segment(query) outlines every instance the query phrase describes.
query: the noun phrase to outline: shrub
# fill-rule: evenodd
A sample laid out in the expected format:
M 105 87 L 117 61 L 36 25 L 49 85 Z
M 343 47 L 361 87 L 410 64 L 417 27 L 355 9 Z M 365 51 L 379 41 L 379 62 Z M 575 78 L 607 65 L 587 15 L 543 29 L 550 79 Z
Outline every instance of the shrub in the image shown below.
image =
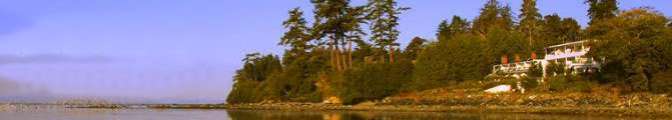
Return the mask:
M 524 78 L 521 78 L 522 86 L 527 89 L 533 89 L 538 87 L 539 85 L 539 83 L 537 79 L 530 78 L 526 77 L 522 77 Z
M 599 87 L 599 84 L 596 83 L 592 81 L 589 81 L 580 76 L 556 76 L 549 78 L 549 90 L 557 92 L 590 92 L 594 88 Z
M 583 81 L 583 80 L 581 81 L 575 81 L 570 84 L 572 85 L 569 90 L 569 91 L 576 92 L 591 92 L 591 91 L 593 88 L 598 86 L 598 85 L 592 82 L 588 81 Z
M 352 69 L 345 72 L 343 76 L 343 81 L 339 82 L 340 86 L 337 90 L 344 104 L 355 104 L 363 101 L 381 99 L 388 96 L 399 93 L 401 87 L 411 79 L 412 67 L 413 67 L 411 63 L 407 61 L 398 61 L 391 64 L 387 63 L 365 64 L 361 64 Z
M 484 71 L 490 72 L 490 66 L 487 61 L 489 60 L 483 56 L 489 56 L 484 54 L 484 41 L 477 36 L 469 34 L 464 34 L 460 35 L 457 35 L 448 40 L 430 43 L 428 47 L 421 52 L 417 59 L 413 76 L 413 80 L 408 87 L 409 90 L 414 90 L 418 91 L 451 85 L 450 83 L 454 83 L 469 80 L 482 79 L 485 75 Z
M 568 82 L 565 78 L 564 76 L 553 76 L 555 77 L 551 77 L 548 79 L 549 89 L 551 91 L 564 91 L 568 86 Z
M 671 93 L 672 91 L 672 70 L 668 70 L 668 71 L 655 74 L 652 80 L 651 81 L 651 88 L 653 92 L 662 93 Z

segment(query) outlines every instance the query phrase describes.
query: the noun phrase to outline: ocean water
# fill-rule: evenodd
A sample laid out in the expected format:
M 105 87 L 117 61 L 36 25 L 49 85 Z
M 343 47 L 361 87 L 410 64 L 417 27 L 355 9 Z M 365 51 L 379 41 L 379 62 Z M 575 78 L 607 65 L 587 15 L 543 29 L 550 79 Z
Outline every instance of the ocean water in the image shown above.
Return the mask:
M 215 110 L 193 109 L 95 109 L 65 108 L 57 106 L 41 106 L 37 107 L 33 106 L 23 107 L 3 108 L 0 112 L 0 120 L 450 120 L 533 120 L 579 120 L 583 119 L 596 120 L 622 120 L 645 119 L 671 119 L 669 118 L 659 118 L 647 116 L 629 116 L 607 115 L 583 115 L 561 114 L 522 114 L 500 113 L 458 113 L 436 112 L 384 112 L 328 111 L 282 111 L 260 110 L 225 110 L 221 109 Z

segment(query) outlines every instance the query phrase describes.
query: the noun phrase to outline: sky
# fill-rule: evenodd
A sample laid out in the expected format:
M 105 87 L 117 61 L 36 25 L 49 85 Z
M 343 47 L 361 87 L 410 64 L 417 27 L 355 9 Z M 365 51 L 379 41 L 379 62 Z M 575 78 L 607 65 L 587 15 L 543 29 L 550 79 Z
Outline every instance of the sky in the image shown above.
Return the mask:
M 0 0 L 0 85 L 0 96 L 78 96 L 115 97 L 151 99 L 197 99 L 223 102 L 231 88 L 233 75 L 240 66 L 242 57 L 247 53 L 255 52 L 281 54 L 283 47 L 276 45 L 284 31 L 280 23 L 287 18 L 287 11 L 298 6 L 306 12 L 306 16 L 310 22 L 312 6 L 308 0 L 123 0 Z M 399 0 L 399 5 L 413 8 L 401 15 L 399 29 L 401 33 L 399 42 L 404 45 L 417 36 L 433 40 L 438 22 L 456 15 L 471 19 L 477 15 L 486 0 Z M 556 13 L 563 17 L 571 17 L 577 19 L 584 27 L 588 20 L 586 13 L 587 7 L 582 0 L 538 0 L 538 7 L 543 15 Z M 672 0 L 621 0 L 619 5 L 622 10 L 645 6 L 652 7 L 668 16 L 672 14 Z M 502 0 L 503 3 L 510 5 L 518 14 L 522 0 Z M 365 0 L 353 0 L 353 4 L 358 5 L 364 4 Z

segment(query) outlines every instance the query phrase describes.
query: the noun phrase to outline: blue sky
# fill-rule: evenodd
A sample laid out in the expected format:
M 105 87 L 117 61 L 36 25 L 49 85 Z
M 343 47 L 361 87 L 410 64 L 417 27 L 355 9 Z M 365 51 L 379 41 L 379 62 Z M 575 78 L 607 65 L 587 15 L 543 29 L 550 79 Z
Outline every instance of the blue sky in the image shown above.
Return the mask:
M 230 90 L 233 72 L 241 66 L 240 61 L 244 54 L 252 52 L 279 53 L 284 49 L 276 44 L 283 33 L 282 22 L 287 16 L 287 10 L 300 6 L 307 14 L 306 18 L 311 18 L 309 0 L 134 0 L 2 0 L 0 4 L 0 77 L 10 81 L 16 81 L 32 89 L 45 90 L 54 95 L 83 96 L 130 97 L 172 99 L 194 98 L 205 99 L 223 99 Z M 477 15 L 485 0 L 399 0 L 400 5 L 413 8 L 402 15 L 399 28 L 402 32 L 399 43 L 405 44 L 413 37 L 418 36 L 433 39 L 438 23 L 456 14 L 471 19 Z M 589 20 L 585 16 L 587 7 L 582 0 L 539 0 L 538 6 L 544 15 L 558 12 L 559 16 L 576 18 L 583 25 Z M 626 9 L 642 6 L 651 6 L 667 15 L 672 14 L 672 0 L 621 0 L 620 7 Z M 505 0 L 501 2 L 510 4 L 517 14 L 522 0 Z M 354 0 L 354 4 L 363 4 L 365 0 Z M 44 95 L 48 93 L 41 92 L 37 95 Z

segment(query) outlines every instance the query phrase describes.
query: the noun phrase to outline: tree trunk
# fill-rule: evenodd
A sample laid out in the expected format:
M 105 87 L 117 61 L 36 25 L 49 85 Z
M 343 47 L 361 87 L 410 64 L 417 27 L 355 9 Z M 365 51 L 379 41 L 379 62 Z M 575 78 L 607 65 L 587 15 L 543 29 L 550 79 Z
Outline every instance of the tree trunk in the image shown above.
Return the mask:
M 529 27 L 528 34 L 529 44 L 531 49 L 532 49 L 533 52 L 535 47 L 535 45 L 534 47 L 533 40 L 533 30 L 536 29 L 536 23 L 533 23 L 532 27 L 530 29 Z
M 528 37 L 530 48 L 530 49 L 534 49 L 533 41 L 532 37 L 532 33 L 533 34 L 531 30 L 528 30 Z
M 336 42 L 335 47 L 335 58 L 334 58 L 337 70 L 338 71 L 339 71 L 343 70 L 341 64 L 341 54 L 339 45 Z
M 394 62 L 394 52 L 395 52 L 393 47 L 391 44 L 389 47 L 389 53 L 390 51 L 389 56 L 389 62 L 392 63 Z
M 336 63 L 336 53 L 335 55 L 336 50 L 333 48 L 335 48 L 333 44 L 331 45 L 329 45 L 330 57 L 330 63 L 332 67 L 332 68 L 334 71 L 338 71 L 338 67 Z
M 348 53 L 347 51 L 348 55 L 348 60 L 347 58 L 348 62 L 348 67 L 352 67 L 352 60 L 353 62 L 352 57 L 352 41 L 348 41 Z
M 344 70 L 348 69 L 347 62 L 348 62 L 347 59 L 348 58 L 347 55 L 348 53 L 347 48 L 344 44 L 342 47 L 343 50 L 339 50 L 341 51 L 339 52 L 341 56 L 340 55 L 341 61 L 341 65 L 340 63 L 342 70 Z

